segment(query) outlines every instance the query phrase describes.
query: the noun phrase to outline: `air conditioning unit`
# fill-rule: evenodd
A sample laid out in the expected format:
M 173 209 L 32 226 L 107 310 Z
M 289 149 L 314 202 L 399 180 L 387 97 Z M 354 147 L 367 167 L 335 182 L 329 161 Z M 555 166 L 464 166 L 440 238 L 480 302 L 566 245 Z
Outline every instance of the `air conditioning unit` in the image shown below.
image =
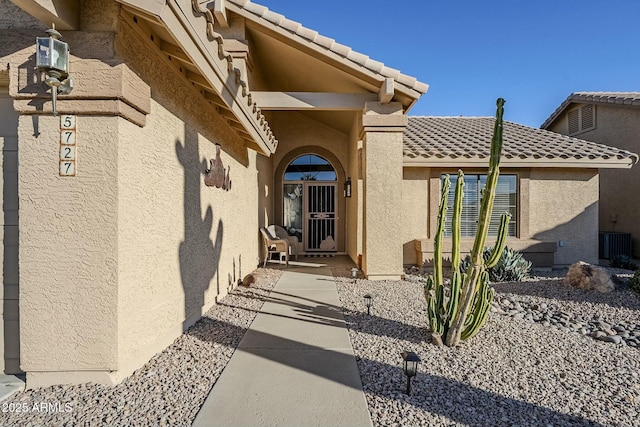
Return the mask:
M 618 255 L 623 255 L 631 257 L 632 253 L 632 238 L 631 233 L 613 232 L 599 232 L 599 257 L 602 259 L 610 259 Z

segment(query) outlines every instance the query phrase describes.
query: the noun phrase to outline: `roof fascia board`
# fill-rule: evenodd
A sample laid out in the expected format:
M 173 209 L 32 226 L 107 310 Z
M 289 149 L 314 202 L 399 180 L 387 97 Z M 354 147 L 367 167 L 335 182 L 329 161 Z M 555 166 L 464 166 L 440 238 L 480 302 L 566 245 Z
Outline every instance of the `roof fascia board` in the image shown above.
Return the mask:
M 43 23 L 47 25 L 55 24 L 56 28 L 62 30 L 78 30 L 80 27 L 80 5 L 78 0 L 10 0 L 17 6 Z
M 630 169 L 634 164 L 634 162 L 624 161 L 613 162 L 599 161 L 584 161 L 586 162 L 561 160 L 557 161 L 549 160 L 540 161 L 526 160 L 522 161 L 502 160 L 500 166 L 504 168 L 510 167 L 517 168 L 585 168 L 610 169 Z M 463 168 L 488 167 L 488 160 L 484 159 L 480 160 L 472 160 L 468 159 L 463 161 L 454 159 L 411 159 L 403 158 L 403 167 L 442 167 Z
M 271 36 L 282 42 L 288 44 L 295 43 L 296 48 L 316 58 L 322 57 L 330 60 L 329 64 L 343 71 L 353 75 L 358 74 L 363 81 L 371 86 L 371 90 L 377 92 L 384 82 L 386 78 L 362 66 L 359 66 L 334 52 L 296 34 L 294 34 L 276 25 L 270 23 L 265 19 L 257 16 L 228 1 L 227 8 L 231 10 L 247 20 L 247 26 Z M 403 103 L 412 105 L 423 94 L 413 89 L 396 80 L 396 92 L 410 98 L 414 102 Z M 265 21 L 266 25 L 259 21 Z
M 378 95 L 373 93 L 330 93 L 308 92 L 274 92 L 252 91 L 252 95 L 254 100 L 261 110 L 266 111 L 270 110 L 285 111 L 305 110 L 328 111 L 363 111 L 366 102 L 374 102 L 378 99 Z
M 244 102 L 240 102 L 244 96 L 248 95 L 245 85 L 239 84 L 239 71 L 229 66 L 233 62 L 228 53 L 229 58 L 220 59 L 219 51 L 220 45 L 216 46 L 216 51 L 212 52 L 209 48 L 213 48 L 212 43 L 207 39 L 203 40 L 202 36 L 206 37 L 207 31 L 205 20 L 194 16 L 191 7 L 191 1 L 186 1 L 188 11 L 183 10 L 182 5 L 176 0 L 169 0 L 168 3 L 173 14 L 166 13 L 168 19 L 175 19 L 193 42 L 192 46 L 182 46 L 189 56 L 193 59 L 194 63 L 221 97 L 227 106 L 240 121 L 251 136 L 259 145 L 264 154 L 269 154 L 273 151 L 263 133 L 265 129 L 260 126 L 254 117 L 255 111 L 248 111 L 254 104 L 250 98 Z M 174 28 L 179 28 L 172 25 L 167 25 L 167 29 L 170 33 L 174 33 Z M 176 34 L 172 34 L 177 40 L 181 40 Z M 266 121 L 262 115 L 262 122 Z
M 190 1 L 182 1 L 187 4 L 183 7 L 178 0 L 161 1 L 127 0 L 118 0 L 119 2 L 156 18 L 179 44 L 214 90 L 218 93 L 228 109 L 232 111 L 235 116 L 255 142 L 263 154 L 268 155 L 275 151 L 275 144 L 271 144 L 266 125 L 266 121 L 251 98 L 236 69 L 230 66 L 230 59 L 227 54 L 221 58 L 218 49 L 212 52 L 214 42 L 202 38 L 207 36 L 206 20 L 196 16 L 192 10 Z

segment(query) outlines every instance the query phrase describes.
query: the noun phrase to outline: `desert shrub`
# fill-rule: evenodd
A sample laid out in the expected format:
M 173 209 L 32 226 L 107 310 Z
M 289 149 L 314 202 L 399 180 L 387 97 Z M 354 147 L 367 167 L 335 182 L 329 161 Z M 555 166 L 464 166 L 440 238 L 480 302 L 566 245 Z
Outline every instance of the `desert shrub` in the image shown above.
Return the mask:
M 640 270 L 637 270 L 631 278 L 629 279 L 628 284 L 631 289 L 636 292 L 640 294 Z
M 631 270 L 637 270 L 638 266 L 632 261 L 632 258 L 626 255 L 614 255 L 610 260 L 610 266 L 614 268 L 619 268 Z
M 498 263 L 493 267 L 488 269 L 489 277 L 490 281 L 495 283 L 497 282 L 520 281 L 528 277 L 532 266 L 531 262 L 527 261 L 519 251 L 505 247 Z M 460 268 L 462 272 L 466 271 L 471 261 L 470 257 L 468 254 L 460 264 Z M 486 262 L 491 254 L 491 248 L 485 248 L 483 252 L 483 257 Z

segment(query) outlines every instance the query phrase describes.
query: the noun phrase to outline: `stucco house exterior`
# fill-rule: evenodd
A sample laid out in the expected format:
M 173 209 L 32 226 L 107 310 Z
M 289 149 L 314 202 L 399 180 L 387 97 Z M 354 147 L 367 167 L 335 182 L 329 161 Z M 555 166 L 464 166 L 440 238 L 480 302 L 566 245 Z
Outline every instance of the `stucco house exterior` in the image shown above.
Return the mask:
M 574 135 L 579 138 L 635 152 L 640 151 L 640 92 L 577 92 L 569 95 L 541 126 L 541 128 L 567 135 Z M 599 231 L 604 232 L 631 233 L 633 245 L 633 255 L 640 258 L 640 225 L 637 214 L 640 208 L 640 203 L 635 196 L 640 190 L 640 169 L 636 167 L 629 170 L 623 169 L 601 169 L 600 174 L 600 192 Z
M 504 145 L 492 223 L 489 233 L 497 233 L 500 213 L 508 210 L 512 216 L 506 245 L 520 251 L 539 269 L 572 264 L 580 260 L 592 263 L 598 263 L 598 237 L 597 233 L 599 168 L 630 168 L 639 158 L 627 151 L 505 121 L 504 126 Z M 440 194 L 441 177 L 446 173 L 454 178 L 459 168 L 465 171 L 465 201 L 463 205 L 463 251 L 470 251 L 475 233 L 481 191 L 484 184 L 495 118 L 487 117 L 410 117 L 404 137 L 404 179 L 403 194 L 405 218 L 403 232 L 405 260 L 413 256 L 417 265 L 432 259 Z M 454 197 L 452 184 L 450 203 Z M 415 204 L 422 204 L 417 210 Z
M 26 372 L 27 387 L 83 382 L 118 383 L 168 345 L 257 266 L 262 257 L 259 227 L 279 223 L 299 238 L 299 253 L 337 253 L 349 255 L 369 279 L 398 279 L 405 265 L 426 260 L 433 232 L 441 174 L 462 167 L 481 183 L 489 119 L 467 120 L 408 118 L 407 113 L 429 86 L 247 0 L 94 0 L 54 2 L 42 0 L 0 0 L 0 136 L 3 142 L 4 236 L 3 240 L 4 372 Z M 513 245 L 537 253 L 543 266 L 593 258 L 591 235 L 576 238 L 572 233 L 597 222 L 598 168 L 629 168 L 638 158 L 630 153 L 575 140 L 508 124 L 523 137 L 509 142 L 504 164 L 508 188 L 516 188 L 513 207 L 517 212 Z M 51 92 L 35 65 L 35 41 L 53 22 L 71 49 L 70 73 L 75 81 L 72 92 L 57 98 L 57 116 L 53 116 Z M 222 185 L 205 186 L 209 173 L 220 174 Z M 74 175 L 61 167 L 72 150 Z M 452 136 L 450 145 L 437 129 L 440 125 Z M 553 251 L 564 240 L 567 249 Z

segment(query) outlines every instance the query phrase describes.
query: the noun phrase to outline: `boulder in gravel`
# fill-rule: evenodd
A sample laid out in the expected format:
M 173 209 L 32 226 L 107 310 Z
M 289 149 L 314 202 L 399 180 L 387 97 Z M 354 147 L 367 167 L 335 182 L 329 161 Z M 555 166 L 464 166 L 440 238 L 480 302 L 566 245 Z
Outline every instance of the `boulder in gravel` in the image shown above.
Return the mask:
M 594 290 L 599 292 L 606 293 L 613 291 L 616 288 L 611 280 L 611 276 L 603 269 L 581 261 L 570 266 L 565 279 L 565 283 L 578 288 L 588 290 Z

